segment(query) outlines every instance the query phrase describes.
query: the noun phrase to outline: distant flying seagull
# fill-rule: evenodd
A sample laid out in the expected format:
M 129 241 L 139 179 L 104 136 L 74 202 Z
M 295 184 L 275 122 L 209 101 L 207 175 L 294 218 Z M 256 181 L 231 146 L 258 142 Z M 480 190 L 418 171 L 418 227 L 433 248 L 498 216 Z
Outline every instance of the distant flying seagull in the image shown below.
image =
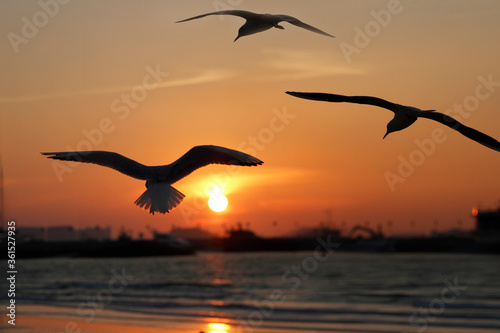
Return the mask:
M 96 164 L 114 169 L 124 174 L 137 179 L 146 180 L 147 189 L 134 203 L 145 210 L 149 209 L 150 213 L 167 213 L 181 202 L 185 195 L 170 185 L 174 183 L 188 175 L 197 169 L 210 164 L 219 164 L 249 166 L 254 166 L 262 164 L 261 160 L 242 152 L 218 146 L 207 145 L 194 147 L 176 161 L 168 165 L 158 166 L 147 166 L 114 152 L 100 151 L 82 151 L 41 153 L 52 159 L 90 163 Z
M 420 117 L 431 119 L 441 123 L 459 132 L 465 136 L 485 146 L 500 152 L 500 142 L 489 136 L 472 128 L 466 126 L 449 116 L 432 110 L 423 110 L 413 107 L 396 104 L 377 97 L 361 96 L 347 96 L 334 94 L 322 93 L 290 92 L 285 93 L 296 97 L 313 100 L 332 102 L 344 102 L 362 104 L 367 104 L 377 106 L 388 109 L 394 112 L 395 116 L 387 125 L 387 131 L 383 138 L 384 138 L 390 133 L 404 129 L 412 124 Z
M 246 36 L 267 30 L 272 28 L 285 29 L 277 23 L 284 21 L 297 26 L 322 35 L 333 37 L 335 37 L 301 21 L 291 16 L 285 15 L 259 14 L 242 10 L 224 10 L 205 14 L 175 22 L 178 23 L 200 18 L 211 15 L 230 15 L 239 16 L 246 19 L 245 25 L 241 26 L 238 32 L 238 35 L 234 41 L 241 37 Z

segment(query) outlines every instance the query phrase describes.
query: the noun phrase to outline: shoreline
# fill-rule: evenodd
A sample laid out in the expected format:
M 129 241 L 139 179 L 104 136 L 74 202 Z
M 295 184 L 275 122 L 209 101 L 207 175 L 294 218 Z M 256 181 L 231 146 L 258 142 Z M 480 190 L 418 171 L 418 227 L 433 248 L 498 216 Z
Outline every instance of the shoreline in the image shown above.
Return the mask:
M 131 333 L 135 332 L 148 333 L 183 333 L 190 332 L 197 333 L 202 331 L 206 333 L 213 331 L 213 327 L 228 327 L 227 332 L 244 331 L 230 326 L 227 319 L 207 318 L 201 319 L 167 315 L 150 315 L 126 313 L 107 309 L 102 315 L 97 315 L 94 320 L 87 322 L 85 317 L 77 315 L 74 308 L 45 305 L 22 305 L 17 308 L 15 326 L 8 323 L 9 318 L 4 314 L 0 324 L 0 331 L 5 332 L 32 333 L 82 333 L 86 332 L 99 333 Z
M 292 332 L 309 333 L 325 332 L 348 333 L 356 333 L 367 332 L 368 323 L 372 332 L 392 332 L 415 331 L 420 327 L 416 324 L 403 320 L 384 320 L 373 314 L 364 317 L 356 315 L 343 316 L 333 321 L 326 322 L 318 321 L 296 321 L 292 323 L 286 321 L 266 323 L 262 326 L 241 326 L 236 318 L 221 318 L 212 313 L 202 316 L 186 316 L 171 314 L 151 314 L 124 312 L 113 310 L 105 310 L 97 315 L 91 320 L 77 313 L 76 308 L 50 305 L 30 305 L 20 305 L 16 312 L 16 326 L 8 324 L 8 317 L 4 314 L 0 322 L 0 331 L 16 333 L 203 333 L 288 333 Z M 465 333 L 476 332 L 493 333 L 499 327 L 492 323 L 492 327 L 468 323 L 468 318 L 445 317 L 437 324 L 432 325 L 432 332 L 443 332 Z M 366 322 L 371 319 L 371 323 Z

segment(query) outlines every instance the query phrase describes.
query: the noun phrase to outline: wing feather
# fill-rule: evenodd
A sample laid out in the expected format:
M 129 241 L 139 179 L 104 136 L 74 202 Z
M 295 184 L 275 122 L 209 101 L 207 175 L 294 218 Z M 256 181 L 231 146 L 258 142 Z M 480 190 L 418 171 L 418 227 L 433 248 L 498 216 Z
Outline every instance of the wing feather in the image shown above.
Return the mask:
M 197 146 L 192 148 L 170 166 L 172 166 L 169 176 L 171 183 L 173 183 L 188 175 L 197 169 L 210 164 L 240 165 L 241 166 L 254 166 L 262 164 L 262 161 L 252 156 L 242 152 L 218 146 L 208 145 L 203 146 Z
M 150 173 L 151 167 L 146 166 L 124 156 L 114 152 L 100 151 L 74 151 L 70 152 L 49 152 L 41 153 L 49 158 L 59 160 L 72 161 L 95 164 L 111 168 L 131 177 L 139 179 L 146 180 L 150 178 Z
M 296 26 L 300 27 L 313 32 L 323 35 L 335 38 L 335 36 L 329 34 L 321 30 L 303 22 L 296 18 L 291 16 L 285 15 L 275 15 L 281 18 L 285 21 Z
M 399 105 L 385 100 L 380 98 L 368 96 L 348 96 L 335 94 L 323 93 L 296 92 L 295 92 L 287 91 L 286 93 L 293 96 L 305 99 L 322 101 L 333 102 L 344 102 L 360 104 L 365 104 L 377 106 L 396 112 Z
M 228 15 L 239 16 L 245 19 L 250 19 L 259 16 L 259 14 L 253 13 L 248 11 L 240 10 L 222 10 L 224 11 L 220 11 L 208 13 L 196 16 L 176 22 L 177 23 L 184 22 L 196 19 L 205 17 L 211 15 Z
M 423 111 L 419 113 L 419 117 L 423 117 L 437 121 L 459 132 L 466 137 L 494 150 L 500 151 L 500 142 L 493 138 L 477 130 L 462 124 L 461 123 L 448 115 L 438 112 Z

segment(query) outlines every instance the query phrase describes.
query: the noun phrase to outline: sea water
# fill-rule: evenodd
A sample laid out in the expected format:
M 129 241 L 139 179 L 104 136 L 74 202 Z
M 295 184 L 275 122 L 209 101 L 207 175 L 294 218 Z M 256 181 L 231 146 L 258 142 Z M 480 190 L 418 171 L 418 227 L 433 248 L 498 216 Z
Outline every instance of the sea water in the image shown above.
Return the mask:
M 321 332 L 500 332 L 500 257 L 493 255 L 461 254 L 406 254 L 348 253 L 329 251 L 321 252 L 203 253 L 187 256 L 133 258 L 75 259 L 66 258 L 19 260 L 16 289 L 16 304 L 24 305 L 53 306 L 65 313 L 89 322 L 110 320 L 126 322 L 127 318 L 144 318 L 144 326 L 150 326 L 152 315 L 156 318 L 156 326 L 169 326 L 162 318 L 176 318 L 181 321 L 203 320 L 226 322 L 234 332 L 314 331 Z M 0 295 L 0 299 L 5 300 L 6 295 Z

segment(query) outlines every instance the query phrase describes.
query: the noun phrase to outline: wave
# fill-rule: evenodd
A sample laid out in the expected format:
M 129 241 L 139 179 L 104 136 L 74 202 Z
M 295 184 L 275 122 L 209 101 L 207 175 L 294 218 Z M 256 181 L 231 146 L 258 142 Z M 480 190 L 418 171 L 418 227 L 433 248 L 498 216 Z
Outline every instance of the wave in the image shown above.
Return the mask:
M 195 282 L 173 281 L 167 282 L 128 282 L 126 286 L 129 289 L 151 289 L 156 290 L 158 289 L 183 287 L 188 288 L 227 288 L 233 285 L 229 283 L 213 283 Z M 46 284 L 41 286 L 32 288 L 33 289 L 58 290 L 73 289 L 106 289 L 110 288 L 110 283 L 81 281 L 73 281 L 69 282 L 59 282 Z
M 242 314 L 247 313 L 266 313 L 270 312 L 274 315 L 291 319 L 301 317 L 321 318 L 340 317 L 376 317 L 407 318 L 421 315 L 420 309 L 429 309 L 429 303 L 423 302 L 417 302 L 412 306 L 394 308 L 389 306 L 366 304 L 347 305 L 342 303 L 334 304 L 318 304 L 312 303 L 307 305 L 301 304 L 296 306 L 262 301 L 230 301 L 207 299 L 170 298 L 157 295 L 153 296 L 146 294 L 116 294 L 108 301 L 102 302 L 102 306 L 128 312 L 149 313 L 165 313 L 174 310 L 176 314 L 183 313 L 213 312 Z M 498 321 L 498 327 L 500 327 L 500 304 L 459 303 L 461 304 L 448 304 L 442 311 L 436 311 L 435 317 L 444 318 L 486 320 Z M 48 294 L 42 297 L 19 298 L 25 303 L 30 302 L 36 304 L 46 304 L 74 307 L 85 307 L 91 299 L 87 297 L 76 297 L 66 298 Z M 427 310 L 427 316 L 432 316 L 432 312 Z M 464 311 L 465 310 L 478 310 L 476 311 Z

